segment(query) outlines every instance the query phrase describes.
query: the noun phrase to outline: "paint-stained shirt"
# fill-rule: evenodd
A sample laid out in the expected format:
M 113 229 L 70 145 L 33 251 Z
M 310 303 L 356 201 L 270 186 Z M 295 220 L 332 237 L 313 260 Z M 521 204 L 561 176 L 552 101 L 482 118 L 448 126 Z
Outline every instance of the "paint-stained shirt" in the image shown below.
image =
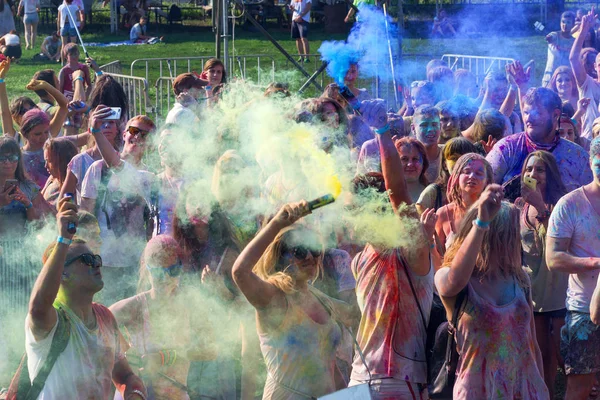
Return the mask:
M 92 306 L 96 320 L 96 327 L 92 329 L 88 328 L 78 316 L 63 304 L 56 301 L 53 307 L 65 309 L 71 325 L 70 336 L 67 346 L 57 359 L 37 400 L 62 399 L 102 399 L 107 400 L 111 398 L 113 389 L 112 374 L 115 364 L 125 358 L 120 347 L 120 335 L 113 315 L 106 307 L 93 302 Z M 30 328 L 30 316 L 25 320 L 26 350 L 28 358 L 27 366 L 31 380 L 36 377 L 49 354 L 51 343 L 57 328 L 58 321 L 46 337 L 40 340 L 36 340 Z
M 454 400 L 509 399 L 532 400 L 549 400 L 548 390 L 536 363 L 536 353 L 535 338 L 531 329 L 532 312 L 523 290 L 518 284 L 514 284 L 514 298 L 507 304 L 498 306 L 479 296 L 470 283 L 467 286 L 468 294 L 464 310 L 458 322 L 456 338 L 458 351 L 460 355 L 453 395 Z
M 493 182 L 499 184 L 503 184 L 521 173 L 524 161 L 529 153 L 526 143 L 526 134 L 523 132 L 503 138 L 496 144 L 486 157 L 487 161 L 490 163 L 494 173 Z M 568 191 L 574 190 L 592 181 L 592 175 L 588 161 L 588 155 L 582 147 L 565 139 L 561 138 L 552 153 L 556 159 L 562 179 Z
M 590 102 L 582 119 L 582 125 L 583 129 L 581 135 L 583 137 L 591 140 L 593 136 L 592 128 L 594 119 L 600 116 L 600 83 L 598 82 L 588 75 L 586 75 L 586 78 L 582 86 L 578 87 L 580 98 L 589 98 Z
M 583 189 L 582 187 L 566 195 L 559 200 L 552 213 L 549 222 L 547 235 L 554 238 L 569 238 L 570 242 L 568 252 L 574 256 L 583 258 L 594 257 L 600 257 L 600 216 L 594 209 Z M 589 313 L 592 294 L 596 286 L 598 275 L 598 269 L 569 275 L 566 306 L 568 310 Z
M 356 289 L 357 301 L 361 311 L 361 319 L 356 339 L 364 355 L 373 378 L 381 378 L 390 377 L 416 383 L 427 383 L 427 368 L 425 352 L 426 332 L 423 319 L 417 304 L 417 300 L 428 324 L 433 298 L 433 267 L 425 277 L 414 274 L 404 260 L 399 249 L 379 251 L 369 244 L 353 259 L 352 270 L 356 279 Z M 352 370 L 351 380 L 364 381 L 369 380 L 369 374 L 359 355 L 355 355 Z M 410 275 L 417 297 L 414 296 L 408 280 L 407 271 Z

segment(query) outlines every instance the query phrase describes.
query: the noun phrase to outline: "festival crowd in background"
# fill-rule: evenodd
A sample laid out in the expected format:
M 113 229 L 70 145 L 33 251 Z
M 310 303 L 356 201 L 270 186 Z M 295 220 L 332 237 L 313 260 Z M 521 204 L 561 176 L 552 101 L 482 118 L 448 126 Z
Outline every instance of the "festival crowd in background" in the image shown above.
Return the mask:
M 229 78 L 221 60 L 209 59 L 201 74 L 185 73 L 174 78 L 172 88 L 177 100 L 162 123 L 134 113 L 121 85 L 90 58 L 81 63 L 78 44 L 66 42 L 60 52 L 46 44 L 48 60 L 65 59 L 59 74 L 48 68 L 35 73 L 27 87 L 31 96 L 13 97 L 5 89 L 14 72 L 10 58 L 0 62 L 0 107 L 3 135 L 0 139 L 0 381 L 10 397 L 28 391 L 31 399 L 255 399 L 313 399 L 333 392 L 366 390 L 373 399 L 425 399 L 444 390 L 456 399 L 555 399 L 558 370 L 566 374 L 565 399 L 586 399 L 599 391 L 600 351 L 600 137 L 600 61 L 589 43 L 596 16 L 590 13 L 563 13 L 560 32 L 548 34 L 548 62 L 542 82 L 534 82 L 528 69 L 516 60 L 503 71 L 490 71 L 479 90 L 474 75 L 466 69 L 451 70 L 442 60 L 431 60 L 424 71 L 427 79 L 405 85 L 403 107 L 393 111 L 359 85 L 360 63 L 349 63 L 343 82 L 329 84 L 319 98 L 298 99 L 284 83 L 273 83 L 263 90 Z M 329 193 L 321 202 L 335 202 L 318 209 L 312 200 Z

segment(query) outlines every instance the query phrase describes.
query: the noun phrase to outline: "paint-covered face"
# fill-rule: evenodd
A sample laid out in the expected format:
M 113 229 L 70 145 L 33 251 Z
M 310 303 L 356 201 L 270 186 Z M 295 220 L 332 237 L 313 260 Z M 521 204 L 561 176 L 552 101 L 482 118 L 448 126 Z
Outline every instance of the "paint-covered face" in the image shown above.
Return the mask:
M 556 86 L 558 94 L 562 97 L 564 96 L 567 97 L 571 95 L 572 90 L 573 86 L 573 82 L 571 80 L 571 76 L 566 73 L 558 73 L 556 81 Z
M 570 32 L 574 26 L 574 22 L 573 18 L 569 17 L 563 17 L 565 16 L 561 17 L 560 27 L 562 32 L 565 33 L 570 33 Z
M 456 137 L 460 135 L 460 122 L 459 118 L 452 115 L 448 113 L 440 113 L 440 118 L 441 130 L 440 137 L 444 143 L 452 138 Z
M 153 254 L 148 256 L 145 261 L 146 263 L 146 269 L 149 274 L 151 284 L 154 289 L 160 292 L 170 292 L 178 287 L 182 270 L 182 264 L 175 248 L 168 248 L 160 250 L 162 251 L 158 254 Z
M 423 170 L 423 160 L 422 156 L 419 152 L 415 146 L 409 145 L 401 146 L 399 151 L 401 162 L 403 167 L 404 175 L 405 180 L 410 183 L 417 182 Z
M 487 181 L 486 171 L 484 163 L 482 160 L 470 160 L 463 168 L 459 176 L 459 187 L 462 191 L 471 195 L 478 195 L 482 193 L 486 185 Z
M 2 153 L 0 156 L 0 175 L 7 177 L 14 177 L 16 172 L 20 156 L 19 154 L 9 153 Z
M 574 142 L 576 137 L 575 136 L 575 129 L 573 125 L 573 124 L 565 122 L 561 122 L 559 128 L 559 133 L 561 137 L 569 141 Z
M 489 83 L 490 97 L 491 102 L 494 108 L 499 108 L 502 104 L 508 92 L 508 81 L 505 79 L 491 79 Z
M 335 129 L 339 128 L 340 124 L 340 118 L 336 108 L 331 102 L 327 102 L 323 104 L 322 111 L 322 118 L 324 123 L 328 126 Z
M 41 124 L 36 126 L 27 134 L 26 138 L 29 144 L 31 152 L 39 149 L 43 148 L 44 143 L 50 138 L 49 124 Z
M 435 99 L 430 94 L 427 89 L 425 89 L 422 87 L 412 87 L 411 90 L 411 96 L 414 108 L 417 108 L 422 105 L 427 104 L 435 104 Z
M 590 166 L 595 179 L 595 183 L 600 184 L 600 155 L 595 155 L 590 161 Z
M 451 174 L 453 169 L 455 165 L 457 160 L 455 159 L 449 159 L 445 160 L 447 171 Z
M 281 255 L 284 259 L 284 263 L 287 267 L 285 269 L 285 273 L 293 277 L 295 281 L 305 282 L 313 280 L 317 275 L 320 260 L 322 256 L 319 250 L 313 250 L 300 246 L 300 251 L 293 247 L 288 253 Z
M 65 265 L 63 279 L 62 283 L 72 289 L 89 293 L 96 293 L 102 289 L 104 285 L 102 277 L 101 267 L 93 257 L 88 257 L 95 255 L 87 245 L 83 244 L 78 244 L 71 248 L 66 261 L 70 265 Z M 94 261 L 90 264 L 85 261 L 89 259 Z M 84 258 L 80 256 L 84 254 L 89 255 Z M 72 259 L 73 261 L 69 263 Z
M 100 128 L 105 137 L 106 137 L 110 144 L 114 146 L 116 138 L 119 133 L 118 121 L 114 120 L 107 120 L 102 122 L 102 124 Z
M 356 64 L 351 64 L 346 74 L 344 79 L 346 83 L 353 83 L 357 80 L 358 76 L 358 65 Z
M 218 85 L 221 84 L 222 79 L 224 70 L 222 65 L 215 65 L 207 70 L 208 79 L 210 84 L 213 88 Z
M 439 138 L 440 134 L 440 119 L 438 115 L 433 116 L 427 116 L 415 117 L 413 121 L 413 125 L 416 137 L 421 143 L 427 147 L 438 143 Z
M 542 105 L 536 104 L 530 104 L 524 103 L 522 112 L 524 119 L 527 134 L 535 141 L 543 141 L 549 134 L 553 134 L 553 121 L 552 116 Z
M 44 153 L 45 167 L 49 174 L 55 178 L 59 178 L 59 173 L 58 164 L 54 161 L 52 156 L 48 150 L 49 149 L 44 149 Z
M 546 186 L 546 166 L 544 162 L 539 158 L 535 156 L 529 158 L 526 167 L 524 176 L 535 179 L 537 182 L 537 189 L 542 193 L 544 193 Z

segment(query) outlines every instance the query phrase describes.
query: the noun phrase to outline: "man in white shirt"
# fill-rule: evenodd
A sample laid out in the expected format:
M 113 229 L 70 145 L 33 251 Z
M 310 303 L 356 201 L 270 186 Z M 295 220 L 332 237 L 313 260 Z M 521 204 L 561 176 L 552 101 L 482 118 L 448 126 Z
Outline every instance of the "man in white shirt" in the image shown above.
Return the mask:
M 310 19 L 310 12 L 312 5 L 312 0 L 293 0 L 289 6 L 293 13 L 292 18 L 291 33 L 292 39 L 295 39 L 299 57 L 297 61 L 301 63 L 304 59 L 305 64 L 311 61 L 308 56 L 310 54 L 308 38 L 308 31 Z
M 130 31 L 130 41 L 133 43 L 142 43 L 151 38 L 146 36 L 147 22 L 147 17 L 140 17 L 140 22 L 135 24 Z
M 111 396 L 113 382 L 126 400 L 146 400 L 147 394 L 141 379 L 134 374 L 121 348 L 121 338 L 113 314 L 104 306 L 92 302 L 94 295 L 102 289 L 104 284 L 101 271 L 102 261 L 99 255 L 94 255 L 82 239 L 73 239 L 74 234 L 68 225 L 78 223 L 77 206 L 66 197 L 59 201 L 57 220 L 59 237 L 46 250 L 43 258 L 44 264 L 32 291 L 29 306 L 29 311 L 25 321 L 27 365 L 29 375 L 32 380 L 37 377 L 49 356 L 51 344 L 60 324 L 67 324 L 69 334 L 66 347 L 58 356 L 45 380 L 38 399 L 107 399 Z
M 201 97 L 206 97 L 206 93 L 205 88 L 209 82 L 198 77 L 192 73 L 185 73 L 177 76 L 173 83 L 173 90 L 177 100 L 172 108 L 169 112 L 166 118 L 166 123 L 185 127 L 193 126 L 199 122 L 198 115 L 193 111 L 199 107 L 197 100 Z

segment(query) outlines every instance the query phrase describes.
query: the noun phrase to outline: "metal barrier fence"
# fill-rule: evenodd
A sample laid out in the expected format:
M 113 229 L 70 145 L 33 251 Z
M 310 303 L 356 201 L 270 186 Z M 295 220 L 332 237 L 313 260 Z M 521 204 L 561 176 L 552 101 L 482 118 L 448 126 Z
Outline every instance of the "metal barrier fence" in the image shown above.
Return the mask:
M 444 54 L 441 59 L 447 63 L 449 68 L 454 71 L 457 69 L 466 69 L 473 73 L 478 84 L 482 83 L 486 75 L 491 71 L 500 71 L 504 72 L 506 64 L 516 61 L 512 58 L 496 57 L 489 57 L 468 55 Z
M 154 113 L 149 101 L 148 92 L 148 84 L 146 79 L 132 76 L 113 73 L 107 73 L 110 75 L 117 81 L 120 83 L 124 90 L 128 101 L 129 111 L 126 117 L 128 119 L 135 115 L 145 115 Z
M 167 77 L 159 77 L 155 84 L 155 95 L 156 97 L 154 111 L 154 120 L 156 124 L 161 124 L 165 117 L 166 117 L 166 113 L 170 110 L 175 101 L 174 94 L 172 88 L 172 84 L 175 78 Z
M 143 76 L 149 82 L 151 77 L 176 77 L 178 74 L 195 71 L 202 71 L 205 62 L 214 57 L 210 56 L 200 56 L 196 57 L 149 58 L 134 60 L 131 64 L 129 73 L 133 76 Z M 229 77 L 233 76 L 259 83 L 266 78 L 270 82 L 275 79 L 275 61 L 272 56 L 264 55 L 242 55 L 230 57 L 230 65 L 233 65 L 232 71 L 227 71 Z
M 120 60 L 117 60 L 101 66 L 100 67 L 100 68 L 103 72 L 113 74 L 121 74 L 122 72 L 122 66 L 120 62 Z

